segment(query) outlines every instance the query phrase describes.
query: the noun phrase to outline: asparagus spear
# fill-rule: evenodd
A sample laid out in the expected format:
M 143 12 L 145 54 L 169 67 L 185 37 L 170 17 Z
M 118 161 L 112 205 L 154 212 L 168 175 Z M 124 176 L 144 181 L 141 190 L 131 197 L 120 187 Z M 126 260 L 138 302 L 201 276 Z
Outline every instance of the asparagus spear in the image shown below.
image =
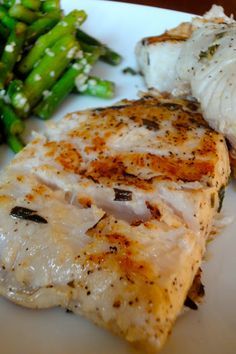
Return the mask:
M 77 29 L 76 35 L 80 42 L 81 41 L 82 41 L 87 44 L 101 47 L 104 49 L 104 53 L 101 57 L 102 60 L 112 65 L 117 65 L 121 63 L 122 58 L 119 54 L 108 47 L 104 44 L 99 41 L 86 33 L 80 29 Z
M 10 102 L 15 94 L 16 93 L 21 92 L 23 88 L 23 82 L 21 80 L 17 79 L 13 80 L 12 80 L 8 86 L 7 91 L 7 96 L 8 96 L 10 100 Z
M 115 86 L 113 82 L 106 80 L 101 79 L 97 77 L 93 76 L 89 77 L 84 86 L 83 86 L 78 89 L 77 87 L 77 92 L 97 97 L 107 99 L 113 98 L 115 93 Z
M 16 0 L 2 0 L 1 2 L 5 7 L 9 8 L 15 4 Z
M 59 10 L 60 8 L 60 0 L 45 0 L 42 4 L 42 9 L 44 12 L 48 12 L 56 10 Z
M 88 75 L 93 65 L 97 60 L 100 55 L 100 50 L 96 49 L 93 53 L 84 53 L 83 57 L 75 62 L 64 74 L 56 84 L 52 87 L 51 91 L 45 92 L 45 96 L 43 100 L 35 107 L 34 111 L 35 115 L 45 120 L 50 118 L 54 112 L 61 103 L 65 98 L 73 89 L 75 85 L 75 81 L 77 81 L 78 85 L 83 85 L 88 77 Z
M 18 153 L 19 152 L 23 149 L 24 145 L 20 138 L 18 136 L 14 135 L 8 135 L 7 138 L 7 143 L 10 148 L 11 148 L 14 153 Z
M 54 11 L 50 13 L 45 15 L 44 17 L 40 18 L 34 22 L 28 27 L 27 32 L 26 39 L 28 44 L 29 44 L 33 42 L 43 34 L 46 33 L 56 25 L 61 18 L 61 12 L 59 11 Z
M 39 16 L 38 13 L 35 12 L 28 9 L 22 5 L 20 4 L 14 4 L 9 10 L 9 15 L 13 18 L 15 19 L 26 23 L 29 24 L 33 23 Z
M 6 136 L 20 134 L 22 133 L 24 129 L 24 125 L 20 118 L 17 116 L 10 106 L 6 104 L 3 100 L 0 100 L 0 117 L 4 127 L 4 129 Z
M 74 10 L 66 16 L 49 32 L 42 36 L 37 40 L 35 45 L 28 54 L 21 62 L 18 69 L 23 75 L 29 72 L 43 55 L 46 49 L 50 47 L 62 37 L 63 35 L 74 32 L 75 28 L 79 25 L 86 19 L 86 15 L 84 11 Z
M 26 25 L 20 22 L 18 22 L 15 27 L 11 32 L 9 36 L 1 58 L 0 67 L 0 88 L 3 88 L 8 80 L 12 78 L 12 71 L 14 67 L 20 53 L 22 49 L 24 42 L 26 30 Z
M 62 37 L 52 48 L 47 51 L 45 55 L 41 60 L 39 64 L 29 75 L 26 79 L 24 83 L 24 89 L 12 96 L 12 103 L 15 108 L 20 109 L 25 113 L 28 109 L 28 104 L 32 108 L 40 99 L 44 91 L 50 89 L 60 76 L 74 57 L 78 51 L 79 45 L 74 36 L 69 34 Z
M 37 11 L 39 10 L 41 5 L 41 1 L 39 0 L 21 0 L 22 5 L 27 8 L 31 10 Z
M 0 19 L 1 23 L 11 30 L 13 30 L 16 24 L 16 23 L 15 19 L 11 18 L 8 13 L 7 9 L 3 6 L 0 6 Z
M 3 25 L 0 23 L 0 37 L 4 39 L 4 40 L 8 40 L 7 39 L 9 35 L 9 31 L 8 28 L 7 28 Z

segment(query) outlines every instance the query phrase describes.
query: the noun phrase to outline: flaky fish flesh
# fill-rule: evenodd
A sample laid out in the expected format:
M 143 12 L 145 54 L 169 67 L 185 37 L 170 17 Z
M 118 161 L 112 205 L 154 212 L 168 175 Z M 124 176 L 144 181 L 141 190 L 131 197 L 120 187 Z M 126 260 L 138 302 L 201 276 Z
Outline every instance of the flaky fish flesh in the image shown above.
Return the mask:
M 139 65 L 144 76 L 148 87 L 152 87 L 162 91 L 166 91 L 170 92 L 174 95 L 191 95 L 197 99 L 201 106 L 204 118 L 206 119 L 212 128 L 222 133 L 228 140 L 232 147 L 232 155 L 235 159 L 236 153 L 236 108 L 235 104 L 236 98 L 236 22 L 230 17 L 225 16 L 222 8 L 218 6 L 214 6 L 203 18 L 196 18 L 190 23 L 185 23 L 179 26 L 175 29 L 167 32 L 163 35 L 144 39 L 138 43 L 136 50 L 137 57 Z
M 3 172 L 0 182 L 0 293 L 17 304 L 31 308 L 46 308 L 54 306 L 61 306 L 86 317 L 147 351 L 155 352 L 162 347 L 177 317 L 180 313 L 190 287 L 202 261 L 206 243 L 214 217 L 220 210 L 223 189 L 227 183 L 230 171 L 226 144 L 222 135 L 213 131 L 202 118 L 197 105 L 190 101 L 177 99 L 147 96 L 135 101 L 125 101 L 111 107 L 94 109 L 70 114 L 56 124 L 52 124 L 46 135 L 37 135 Z

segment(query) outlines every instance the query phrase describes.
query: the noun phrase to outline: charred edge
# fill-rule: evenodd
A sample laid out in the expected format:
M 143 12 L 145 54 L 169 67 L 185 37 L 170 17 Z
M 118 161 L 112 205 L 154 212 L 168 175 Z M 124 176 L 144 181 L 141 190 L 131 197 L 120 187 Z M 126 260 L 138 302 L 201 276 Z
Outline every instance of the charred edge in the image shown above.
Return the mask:
M 171 111 L 174 111 L 179 110 L 183 108 L 182 105 L 173 103 L 169 103 L 167 102 L 165 103 L 159 103 L 158 105 L 166 108 Z
M 93 230 L 97 227 L 99 223 L 107 217 L 107 214 L 105 213 L 92 227 L 88 229 L 88 231 L 92 231 Z
M 188 296 L 187 297 L 184 303 L 185 306 L 188 307 L 193 310 L 197 310 L 198 308 L 197 304 Z
M 94 182 L 94 183 L 99 184 L 99 181 L 94 178 L 93 176 L 89 175 L 86 177 Z
M 197 290 L 198 296 L 202 298 L 203 297 L 205 296 L 205 289 L 204 285 L 200 282 L 199 287 Z
M 34 221 L 32 222 L 47 224 L 48 222 L 46 219 L 41 216 L 37 214 L 35 210 L 33 210 L 23 207 L 16 206 L 10 211 L 10 215 L 13 217 L 25 220 Z
M 154 121 L 146 119 L 141 120 L 143 121 L 143 125 L 149 130 L 151 130 L 156 131 L 160 129 L 160 127 L 158 123 Z
M 125 177 L 132 178 L 136 178 L 138 177 L 134 174 L 129 173 L 125 171 L 124 170 L 123 175 Z
M 66 313 L 71 314 L 73 314 L 73 311 L 69 309 L 66 309 Z
M 92 111 L 96 112 L 100 112 L 108 110 L 117 110 L 129 107 L 131 105 L 117 105 L 113 106 L 109 106 L 109 108 L 105 107 L 97 108 Z
M 125 190 L 114 188 L 115 196 L 114 201 L 131 201 L 132 199 L 132 192 L 127 190 Z
M 186 108 L 187 108 L 192 111 L 194 112 L 198 111 L 199 107 L 199 104 L 196 102 L 189 102 L 191 103 L 187 103 Z
M 146 200 L 146 205 L 150 212 L 152 216 L 153 218 L 154 216 L 154 218 L 159 220 L 161 216 L 161 213 L 157 206 L 152 205 L 152 204 L 147 201 Z

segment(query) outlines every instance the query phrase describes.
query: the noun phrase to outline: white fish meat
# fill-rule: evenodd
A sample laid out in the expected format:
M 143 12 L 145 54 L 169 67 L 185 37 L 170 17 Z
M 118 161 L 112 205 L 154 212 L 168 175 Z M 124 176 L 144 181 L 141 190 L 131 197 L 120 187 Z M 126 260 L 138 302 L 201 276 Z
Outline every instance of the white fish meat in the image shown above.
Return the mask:
M 73 113 L 49 129 L 46 136 L 39 135 L 14 159 L 1 176 L 0 187 L 0 293 L 17 304 L 31 308 L 45 308 L 55 306 L 65 307 L 77 314 L 81 314 L 145 350 L 154 352 L 162 347 L 182 307 L 200 265 L 214 217 L 220 208 L 223 189 L 227 183 L 230 171 L 226 144 L 222 135 L 215 132 L 207 126 L 194 102 L 177 99 L 147 96 L 137 101 L 125 101 L 116 106 Z
M 232 18 L 225 16 L 222 8 L 218 6 L 214 6 L 203 18 L 196 18 L 189 24 L 189 32 L 183 41 L 180 39 L 176 42 L 169 41 L 167 45 L 162 35 L 156 38 L 156 43 L 151 52 L 143 45 L 140 51 L 140 42 L 137 46 L 138 63 L 143 73 L 148 87 L 151 86 L 161 91 L 168 91 L 175 95 L 186 95 L 190 94 L 197 99 L 200 104 L 204 117 L 212 128 L 222 133 L 227 138 L 231 145 L 233 150 L 236 150 L 236 110 L 235 106 L 236 94 L 236 23 Z M 143 60 L 144 56 L 143 52 L 152 54 L 150 61 L 153 65 L 147 68 L 147 63 Z M 180 25 L 175 30 L 175 36 L 179 36 L 183 35 Z M 164 77 L 166 77 L 167 85 L 165 81 Z M 148 37 L 145 41 L 149 41 Z M 165 56 L 165 60 L 161 59 Z

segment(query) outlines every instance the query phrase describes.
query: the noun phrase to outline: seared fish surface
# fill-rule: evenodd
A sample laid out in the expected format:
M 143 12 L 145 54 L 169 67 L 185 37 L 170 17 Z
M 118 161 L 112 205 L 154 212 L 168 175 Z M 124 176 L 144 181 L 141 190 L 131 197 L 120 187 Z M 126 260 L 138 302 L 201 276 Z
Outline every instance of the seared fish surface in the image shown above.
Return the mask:
M 58 124 L 51 126 L 46 136 L 38 135 L 13 161 L 1 177 L 0 190 L 0 214 L 1 226 L 0 249 L 0 294 L 21 305 L 32 308 L 44 308 L 60 305 L 86 317 L 146 350 L 155 352 L 162 347 L 182 307 L 201 261 L 214 216 L 220 208 L 220 195 L 229 177 L 229 164 L 227 150 L 224 138 L 207 126 L 194 103 L 185 100 L 148 96 L 136 101 L 125 101 L 113 107 L 90 110 L 69 114 Z

